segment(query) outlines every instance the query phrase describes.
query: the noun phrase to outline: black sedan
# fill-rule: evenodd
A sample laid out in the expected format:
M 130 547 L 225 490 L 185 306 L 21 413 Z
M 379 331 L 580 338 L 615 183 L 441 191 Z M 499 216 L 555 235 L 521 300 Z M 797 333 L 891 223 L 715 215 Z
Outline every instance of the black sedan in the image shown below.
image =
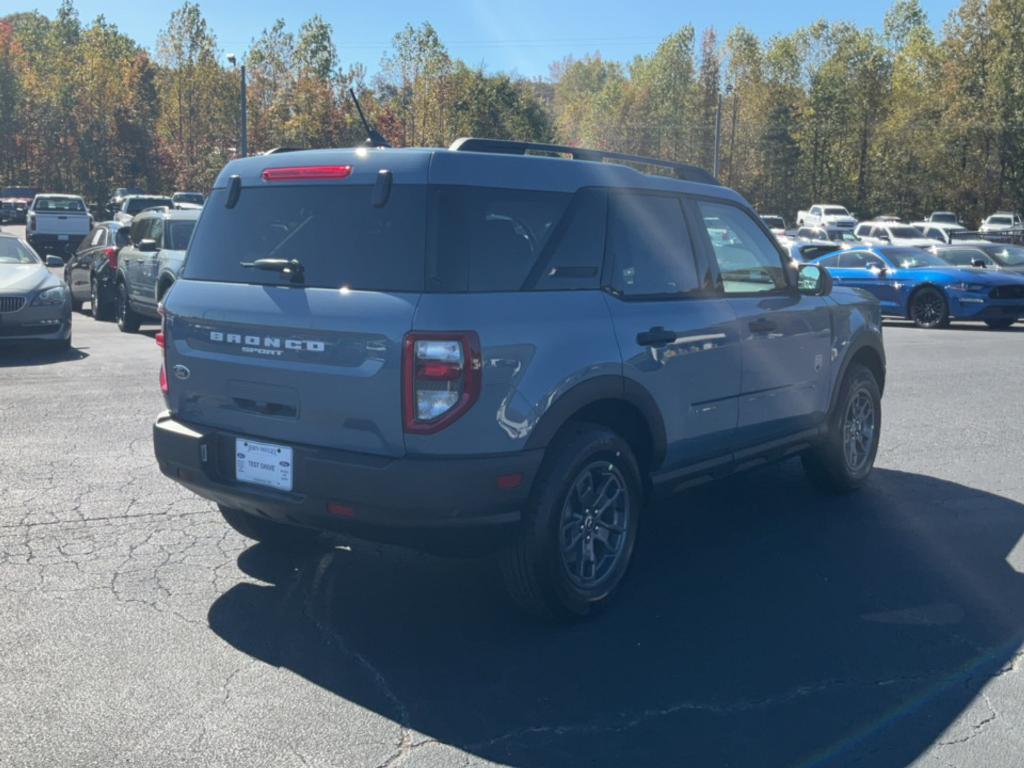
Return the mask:
M 119 251 L 128 241 L 129 228 L 113 221 L 97 223 L 66 263 L 63 277 L 69 289 L 74 309 L 80 310 L 84 302 L 89 301 L 93 317 L 98 320 L 112 320 L 116 298 L 116 281 Z

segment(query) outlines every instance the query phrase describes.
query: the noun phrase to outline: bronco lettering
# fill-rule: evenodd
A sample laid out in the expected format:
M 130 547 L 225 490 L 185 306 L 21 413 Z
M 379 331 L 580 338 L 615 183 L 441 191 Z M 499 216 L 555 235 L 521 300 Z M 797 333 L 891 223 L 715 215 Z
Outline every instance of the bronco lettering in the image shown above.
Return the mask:
M 216 342 L 239 345 L 244 352 L 255 352 L 261 354 L 265 354 L 264 350 L 279 350 L 283 347 L 289 350 L 324 353 L 326 349 L 326 342 L 315 340 L 287 339 L 276 337 L 249 335 L 243 336 L 239 334 L 210 331 L 209 338 L 210 342 Z

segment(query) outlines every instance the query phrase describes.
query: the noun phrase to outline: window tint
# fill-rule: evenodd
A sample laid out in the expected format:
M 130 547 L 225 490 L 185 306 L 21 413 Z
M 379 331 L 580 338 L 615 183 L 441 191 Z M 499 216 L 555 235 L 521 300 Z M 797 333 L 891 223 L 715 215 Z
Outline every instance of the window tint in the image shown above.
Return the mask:
M 604 250 L 606 222 L 606 194 L 604 190 L 582 189 L 575 195 L 562 220 L 539 259 L 536 286 L 539 290 L 574 290 L 599 288 Z
M 174 250 L 184 250 L 186 249 L 193 230 L 195 226 L 195 220 L 167 220 L 164 225 L 163 235 L 164 239 L 162 246 L 164 248 Z
M 839 260 L 838 265 L 842 268 L 851 268 L 866 269 L 871 267 L 884 268 L 885 266 L 881 260 L 872 254 L 859 251 L 854 251 L 850 252 L 844 252 L 839 255 Z
M 34 210 L 41 212 L 85 212 L 85 208 L 81 199 L 73 197 L 50 197 L 48 198 L 37 198 L 35 201 Z
M 172 202 L 169 198 L 159 197 L 135 197 L 126 201 L 125 206 L 125 212 L 133 215 L 147 208 L 154 207 L 171 206 Z
M 126 227 L 119 227 L 113 230 L 114 234 L 114 242 L 117 247 L 122 247 L 129 244 L 129 236 L 130 230 Z
M 973 260 L 979 260 L 983 261 L 988 265 L 992 265 L 992 261 L 983 251 L 976 249 L 942 249 L 937 252 L 943 259 L 952 265 L 959 266 L 972 266 Z
M 839 255 L 837 254 L 821 259 L 820 264 L 826 267 L 839 267 Z
M 569 205 L 572 195 L 564 193 L 458 186 L 441 186 L 432 191 L 432 227 L 435 243 L 431 258 L 432 282 L 440 291 L 516 291 L 522 289 Z
M 147 238 L 150 230 L 150 226 L 153 219 L 149 218 L 135 219 L 131 224 L 131 241 L 136 244 Z
M 864 237 L 870 235 L 871 230 L 871 226 L 862 224 L 857 226 L 854 233 L 860 237 Z
M 670 296 L 695 292 L 700 288 L 693 250 L 679 199 L 675 197 L 635 193 L 610 194 L 606 246 L 612 261 L 611 286 L 626 296 Z
M 830 253 L 835 250 L 835 247 L 830 245 L 811 245 L 801 247 L 799 250 L 801 256 L 804 261 L 809 261 L 823 255 Z
M 699 207 L 721 274 L 724 293 L 749 293 L 769 291 L 785 288 L 787 284 L 782 261 L 779 253 L 767 236 L 742 209 L 729 205 L 700 201 Z
M 163 235 L 164 223 L 162 218 L 156 218 L 151 220 L 150 226 L 148 231 L 145 235 L 145 237 L 156 242 L 156 248 L 163 248 Z
M 304 267 L 306 287 L 338 288 L 345 286 L 357 290 L 418 291 L 423 289 L 426 195 L 424 186 L 395 184 L 384 207 L 374 207 L 372 185 L 310 184 L 243 188 L 234 208 L 225 208 L 227 192 L 223 189 L 214 190 L 194 234 L 183 275 L 187 279 L 257 284 L 286 285 L 290 279 L 281 273 L 243 267 L 241 263 L 263 258 L 299 260 Z M 450 233 L 453 240 L 461 233 Z

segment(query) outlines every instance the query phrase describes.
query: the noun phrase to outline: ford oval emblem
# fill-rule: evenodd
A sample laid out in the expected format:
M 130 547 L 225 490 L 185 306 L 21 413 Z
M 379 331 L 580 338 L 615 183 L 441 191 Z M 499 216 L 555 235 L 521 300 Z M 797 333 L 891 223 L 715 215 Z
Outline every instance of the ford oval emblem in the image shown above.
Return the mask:
M 179 364 L 174 366 L 172 370 L 175 377 L 179 380 L 186 380 L 190 377 L 191 373 L 190 369 L 188 367 Z

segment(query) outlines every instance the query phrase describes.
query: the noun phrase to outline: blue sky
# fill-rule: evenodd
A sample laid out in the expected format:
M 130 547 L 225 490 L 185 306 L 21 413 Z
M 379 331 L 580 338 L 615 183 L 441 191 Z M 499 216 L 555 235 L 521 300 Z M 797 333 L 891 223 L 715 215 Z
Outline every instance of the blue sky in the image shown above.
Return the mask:
M 343 64 L 360 61 L 373 73 L 393 34 L 407 22 L 417 24 L 426 20 L 433 24 L 452 53 L 473 65 L 482 63 L 490 70 L 512 70 L 529 77 L 548 75 L 548 64 L 568 54 L 579 56 L 598 49 L 607 58 L 627 60 L 636 54 L 651 52 L 660 40 L 687 22 L 699 29 L 712 26 L 722 34 L 741 23 L 762 37 L 791 31 L 822 17 L 880 28 L 890 0 L 860 0 L 843 3 L 800 0 L 716 0 L 708 2 L 593 0 L 449 0 L 324 3 L 311 0 L 290 0 L 286 3 L 269 0 L 198 0 L 224 52 L 244 50 L 255 36 L 281 16 L 294 31 L 304 19 L 319 12 L 332 25 Z M 75 0 L 84 22 L 101 13 L 145 46 L 152 47 L 158 32 L 180 0 L 156 3 L 136 0 Z M 58 0 L 0 0 L 0 14 L 34 7 L 52 17 Z M 958 0 L 921 0 L 934 26 L 938 29 Z

